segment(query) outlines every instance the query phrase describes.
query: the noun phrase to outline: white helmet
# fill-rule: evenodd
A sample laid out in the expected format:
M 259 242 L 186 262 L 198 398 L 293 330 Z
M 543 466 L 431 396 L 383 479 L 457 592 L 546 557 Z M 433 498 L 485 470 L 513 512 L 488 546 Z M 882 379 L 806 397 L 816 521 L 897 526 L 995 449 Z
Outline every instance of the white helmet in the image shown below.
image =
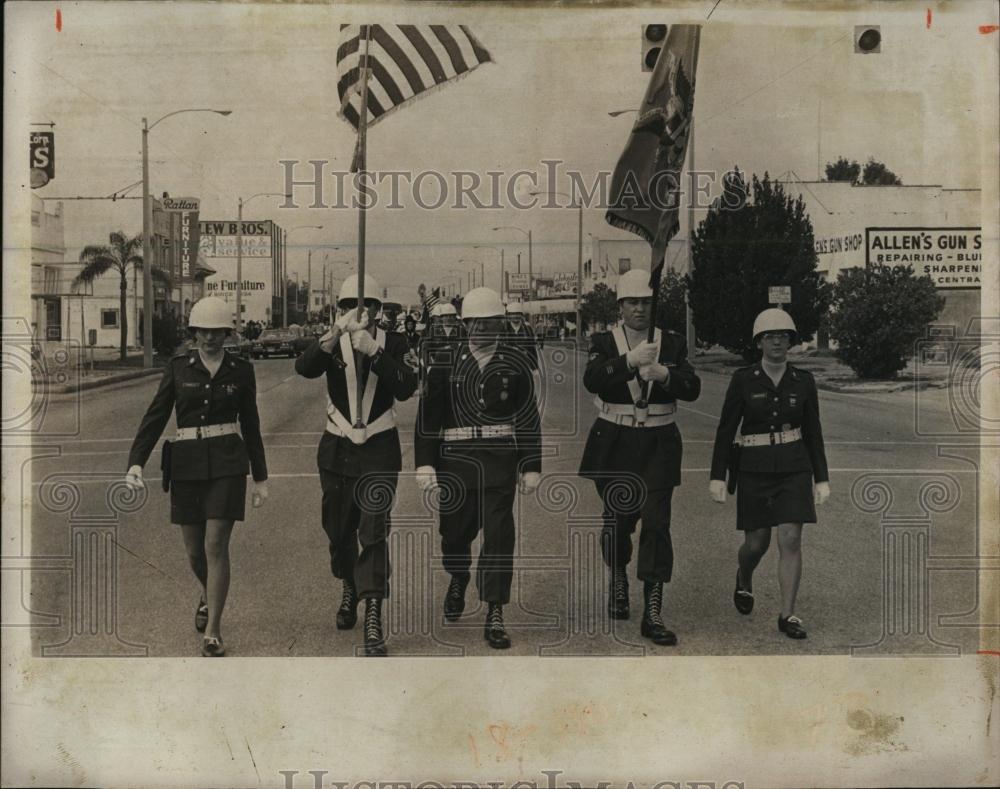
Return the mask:
M 649 284 L 650 273 L 642 269 L 631 269 L 619 277 L 617 285 L 617 301 L 627 298 L 651 298 L 653 294 L 652 289 Z
M 467 293 L 462 302 L 462 318 L 467 319 L 497 317 L 503 317 L 505 313 L 504 306 L 498 293 L 490 288 L 479 287 L 471 290 Z
M 340 290 L 338 298 L 338 306 L 341 306 L 341 302 L 348 299 L 354 302 L 357 300 L 358 284 L 358 279 L 357 274 L 352 274 L 345 279 Z M 364 282 L 365 296 L 365 300 L 372 299 L 378 301 L 380 305 L 382 301 L 381 294 L 381 289 L 376 280 L 366 273 Z
M 506 307 L 506 311 L 508 315 L 523 315 L 523 309 L 520 304 L 520 302 L 510 302 Z
M 233 329 L 233 312 L 226 300 L 216 297 L 204 297 L 195 303 L 190 312 L 187 326 L 192 329 Z
M 430 316 L 433 317 L 440 317 L 452 315 L 457 315 L 457 311 L 453 305 L 449 302 L 438 302 L 432 309 Z
M 756 317 L 753 327 L 753 339 L 755 343 L 761 334 L 768 332 L 787 331 L 790 335 L 790 342 L 794 344 L 797 337 L 797 330 L 791 316 L 784 309 L 770 308 L 763 311 Z

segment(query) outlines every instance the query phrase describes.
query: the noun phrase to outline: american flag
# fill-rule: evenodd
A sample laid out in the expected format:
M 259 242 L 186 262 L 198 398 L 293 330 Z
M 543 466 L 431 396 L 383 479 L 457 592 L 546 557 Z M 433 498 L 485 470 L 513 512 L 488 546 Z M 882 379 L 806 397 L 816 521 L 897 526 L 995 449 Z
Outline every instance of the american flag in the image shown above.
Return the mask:
M 410 103 L 429 91 L 467 74 L 483 63 L 492 62 L 492 57 L 465 25 L 372 25 L 369 51 L 368 112 L 367 124 L 371 125 L 395 110 Z M 361 62 L 363 56 L 368 25 L 342 25 L 337 53 L 338 94 L 341 106 L 340 115 L 357 130 L 359 123 L 361 104 Z
M 423 317 L 422 321 L 425 325 L 429 322 L 430 312 L 440 301 L 440 288 L 435 288 L 431 293 L 424 296 L 423 303 Z

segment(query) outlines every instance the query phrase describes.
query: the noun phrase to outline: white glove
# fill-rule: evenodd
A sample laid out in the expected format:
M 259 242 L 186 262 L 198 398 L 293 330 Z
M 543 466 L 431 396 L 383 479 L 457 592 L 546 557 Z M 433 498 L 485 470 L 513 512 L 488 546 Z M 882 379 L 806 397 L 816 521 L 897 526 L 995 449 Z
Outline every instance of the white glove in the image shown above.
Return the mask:
M 726 485 L 725 481 L 719 480 L 711 480 L 710 483 L 709 489 L 712 500 L 717 503 L 725 503 L 727 494 Z
M 830 497 L 831 491 L 829 482 L 819 482 L 814 485 L 815 504 L 822 506 L 828 499 Z
M 367 311 L 364 311 L 360 320 L 356 319 L 356 310 L 349 310 L 346 314 L 350 319 L 346 326 L 346 331 L 353 333 L 367 328 L 369 319 Z
M 669 370 L 665 365 L 654 362 L 650 364 L 639 366 L 639 372 L 640 378 L 645 381 L 652 381 L 664 383 L 669 379 Z
M 658 348 L 656 344 L 644 341 L 626 353 L 626 360 L 629 366 L 633 368 L 639 368 L 645 365 L 649 365 L 656 361 L 658 353 Z
M 352 331 L 351 336 L 352 345 L 355 350 L 367 356 L 373 356 L 379 351 L 379 345 L 369 332 L 363 328 Z
M 436 474 L 435 469 L 431 466 L 422 466 L 417 468 L 415 474 L 418 487 L 423 491 L 431 490 L 437 486 Z
M 267 481 L 266 480 L 258 482 L 254 481 L 252 484 L 252 497 L 251 495 L 252 506 L 256 508 L 261 506 L 265 503 L 269 496 L 269 491 Z
M 346 311 L 338 317 L 331 328 L 331 333 L 335 326 L 339 331 L 341 333 L 348 331 L 349 324 L 355 320 L 356 314 L 356 310 L 352 309 Z
M 138 465 L 133 465 L 128 470 L 125 477 L 125 483 L 130 490 L 140 490 L 145 488 L 142 471 L 142 467 Z
M 541 474 L 538 472 L 526 472 L 521 474 L 520 481 L 520 492 L 525 495 L 529 495 L 537 489 L 541 480 Z

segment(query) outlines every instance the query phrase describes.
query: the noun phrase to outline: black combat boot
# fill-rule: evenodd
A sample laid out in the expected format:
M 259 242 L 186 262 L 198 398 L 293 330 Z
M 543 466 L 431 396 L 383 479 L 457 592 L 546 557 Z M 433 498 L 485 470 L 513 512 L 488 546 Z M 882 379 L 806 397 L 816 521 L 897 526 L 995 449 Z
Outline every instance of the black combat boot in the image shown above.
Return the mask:
M 364 642 L 365 656 L 372 657 L 380 657 L 388 654 L 383 635 L 381 615 L 382 598 L 365 598 L 366 607 L 364 625 Z
M 502 609 L 502 605 L 498 603 L 488 603 L 488 610 L 484 630 L 484 637 L 487 641 L 490 647 L 496 649 L 508 649 L 511 645 L 511 641 L 505 630 Z
M 452 575 L 444 601 L 444 615 L 447 621 L 452 622 L 456 621 L 464 611 L 465 603 L 465 595 L 466 589 L 470 581 L 470 575 Z
M 655 644 L 673 646 L 677 644 L 677 638 L 674 632 L 666 628 L 661 617 L 662 597 L 662 583 L 645 581 L 644 586 L 645 608 L 641 625 L 641 635 L 652 640 Z
M 612 619 L 625 620 L 629 619 L 630 614 L 629 597 L 629 586 L 626 568 L 614 568 L 612 574 L 609 585 L 608 612 Z
M 337 629 L 342 630 L 351 629 L 355 626 L 357 619 L 357 609 L 359 602 L 356 589 L 351 581 L 343 580 L 343 586 L 342 601 L 336 615 L 336 623 Z

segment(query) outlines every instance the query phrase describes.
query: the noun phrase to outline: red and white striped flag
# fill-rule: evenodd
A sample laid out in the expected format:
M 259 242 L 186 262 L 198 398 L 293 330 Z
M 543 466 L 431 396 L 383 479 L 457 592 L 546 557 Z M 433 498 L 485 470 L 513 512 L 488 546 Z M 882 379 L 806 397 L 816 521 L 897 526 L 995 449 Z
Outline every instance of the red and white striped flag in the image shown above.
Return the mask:
M 483 63 L 492 62 L 492 57 L 465 25 L 372 25 L 369 51 L 368 112 L 367 125 L 371 125 L 395 110 L 412 102 L 423 95 L 469 73 Z M 363 58 L 368 25 L 342 25 L 337 53 L 338 94 L 340 101 L 340 116 L 357 130 L 359 123 L 361 104 L 361 62 Z

